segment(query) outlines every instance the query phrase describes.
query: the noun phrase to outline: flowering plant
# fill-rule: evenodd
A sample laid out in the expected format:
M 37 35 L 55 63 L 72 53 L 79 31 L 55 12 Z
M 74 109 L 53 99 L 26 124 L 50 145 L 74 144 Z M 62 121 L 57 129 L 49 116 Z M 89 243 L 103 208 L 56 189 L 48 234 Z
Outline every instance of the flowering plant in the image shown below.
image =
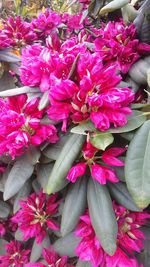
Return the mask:
M 147 267 L 150 261 L 148 248 L 150 240 L 149 229 L 150 180 L 149 163 L 150 151 L 149 88 L 150 84 L 149 67 L 150 62 L 149 15 L 150 1 L 128 1 L 120 0 L 106 1 L 81 0 L 63 4 L 60 9 L 60 14 L 52 8 L 44 9 L 31 19 L 15 15 L 1 19 L 0 30 L 0 169 L 0 267 L 43 267 L 47 266 L 58 267 L 83 267 L 87 265 L 95 267 Z

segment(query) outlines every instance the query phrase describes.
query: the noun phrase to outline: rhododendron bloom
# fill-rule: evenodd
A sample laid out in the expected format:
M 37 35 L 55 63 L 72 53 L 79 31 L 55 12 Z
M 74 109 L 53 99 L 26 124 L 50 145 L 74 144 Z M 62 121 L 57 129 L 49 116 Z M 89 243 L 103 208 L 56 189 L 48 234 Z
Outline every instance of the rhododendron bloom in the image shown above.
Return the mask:
M 52 247 L 49 248 L 51 249 L 48 249 L 44 248 L 42 252 L 42 255 L 46 263 L 46 265 L 40 262 L 32 263 L 28 263 L 30 264 L 25 265 L 25 267 L 42 267 L 51 266 L 55 267 L 53 266 L 62 267 L 72 267 L 74 266 L 67 263 L 68 257 L 66 256 L 61 257 L 56 253 Z
M 87 52 L 81 55 L 77 63 L 77 81 L 76 83 L 67 79 L 65 81 L 61 79 L 56 79 L 54 85 L 51 85 L 49 94 L 50 100 L 51 105 L 48 111 L 48 114 L 51 119 L 58 121 L 65 121 L 62 119 L 58 118 L 58 113 L 61 113 L 62 108 L 65 104 L 67 108 L 67 113 L 65 113 L 65 120 L 71 118 L 74 123 L 79 123 L 83 121 L 90 120 L 94 123 L 95 127 L 102 131 L 105 131 L 110 128 L 111 124 L 115 127 L 122 126 L 127 123 L 127 115 L 131 114 L 131 110 L 128 106 L 134 100 L 134 95 L 132 91 L 128 88 L 117 88 L 118 83 L 121 81 L 121 76 L 117 75 L 115 66 L 103 66 L 102 59 L 97 53 L 91 54 Z M 55 110 L 57 105 L 57 111 Z
M 100 37 L 95 40 L 95 50 L 99 52 L 102 57 L 103 57 L 105 62 L 115 62 L 118 66 L 118 67 L 123 73 L 127 73 L 131 67 L 133 63 L 139 59 L 142 55 L 148 52 L 150 52 L 150 45 L 146 44 L 140 42 L 137 38 L 136 28 L 135 28 L 134 24 L 130 24 L 129 26 L 126 26 L 124 22 L 120 21 L 121 22 L 109 22 L 100 29 Z
M 33 32 L 33 29 L 31 23 L 29 23 L 23 20 L 21 17 L 18 16 L 14 18 L 13 17 L 9 17 L 4 21 L 3 30 L 4 34 L 6 34 L 7 38 L 8 38 L 11 45 L 11 46 L 15 46 L 20 47 L 25 45 L 26 44 L 31 44 L 35 39 L 36 41 L 37 37 L 36 33 Z
M 134 257 L 134 252 L 140 252 L 143 248 L 143 241 L 145 237 L 143 233 L 139 228 L 147 223 L 145 222 L 150 216 L 147 212 L 135 212 L 129 211 L 123 207 L 118 205 L 114 203 L 113 205 L 118 224 L 117 247 L 117 249 L 113 256 L 109 256 L 103 249 L 93 229 L 88 211 L 84 215 L 80 217 L 80 221 L 75 232 L 77 236 L 81 238 L 80 242 L 76 249 L 76 253 L 82 261 L 90 261 L 94 267 L 102 266 L 113 267 L 140 267 L 143 265 L 138 264 L 137 260 Z
M 106 166 L 103 166 L 103 162 L 111 166 L 123 166 L 124 164 L 121 160 L 116 158 L 116 156 L 118 156 L 125 152 L 126 150 L 125 148 L 121 148 L 115 147 L 108 149 L 105 150 L 107 151 L 102 152 L 96 148 L 89 142 L 85 142 L 85 143 L 82 150 L 82 154 L 85 161 L 84 162 L 80 162 L 73 166 L 69 171 L 67 175 L 67 179 L 74 183 L 75 181 L 76 183 L 77 178 L 83 175 L 86 171 L 86 169 L 87 165 L 90 169 L 92 178 L 96 180 L 101 184 L 106 184 L 107 179 L 108 180 L 114 183 L 118 182 L 119 180 L 117 176 L 116 175 L 114 170 Z M 102 162 L 100 161 L 102 158 Z
M 39 86 L 41 91 L 46 91 L 50 89 L 53 84 L 56 84 L 58 78 L 67 79 L 68 76 L 73 63 L 79 52 L 83 53 L 86 49 L 85 45 L 78 43 L 77 38 L 70 39 L 66 41 L 61 45 L 59 38 L 54 43 L 54 37 L 57 38 L 54 34 L 48 38 L 46 44 L 47 44 L 46 48 L 38 44 L 35 44 L 31 46 L 27 46 L 26 48 L 22 50 L 22 62 L 20 70 L 20 77 L 24 85 L 35 86 Z
M 47 8 L 44 12 L 40 12 L 37 18 L 33 19 L 31 23 L 34 30 L 37 34 L 39 38 L 44 38 L 52 32 L 52 30 L 57 29 L 57 28 L 61 23 L 61 16 L 59 14 L 48 9 Z
M 59 228 L 58 224 L 51 218 L 57 213 L 58 209 L 58 206 L 60 201 L 57 201 L 57 196 L 56 194 L 52 195 L 47 199 L 45 193 L 41 192 L 38 194 L 34 193 L 29 196 L 26 200 L 21 200 L 20 203 L 21 209 L 14 216 L 12 220 L 16 223 L 18 223 L 18 228 L 22 231 L 24 236 L 24 240 L 35 237 L 37 243 L 41 243 L 46 234 L 46 230 L 50 229 L 56 232 Z
M 1 256 L 0 257 L 0 267 L 9 267 L 13 266 L 20 267 L 24 267 L 25 264 L 28 263 L 29 259 L 29 256 L 30 250 L 24 249 L 22 243 L 21 243 L 17 241 L 9 241 L 11 242 L 5 245 L 6 253 L 5 255 Z
M 30 145 L 35 145 L 35 146 L 39 145 L 43 142 L 46 141 L 54 143 L 58 140 L 56 129 L 53 125 L 43 125 L 39 122 L 43 115 L 43 111 L 38 111 L 39 99 L 35 98 L 27 102 L 27 95 L 21 95 L 19 96 L 9 97 L 4 100 L 0 100 L 1 105 L 0 112 L 0 154 L 9 153 L 13 158 L 20 155 L 25 152 Z

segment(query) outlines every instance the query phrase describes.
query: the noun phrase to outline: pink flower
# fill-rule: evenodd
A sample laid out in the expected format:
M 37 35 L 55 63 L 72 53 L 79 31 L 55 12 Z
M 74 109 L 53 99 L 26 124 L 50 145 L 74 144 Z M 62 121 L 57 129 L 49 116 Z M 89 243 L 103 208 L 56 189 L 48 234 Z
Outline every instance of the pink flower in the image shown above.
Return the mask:
M 100 37 L 95 40 L 95 50 L 98 51 L 103 58 L 105 62 L 113 62 L 117 63 L 118 67 L 122 72 L 123 73 L 127 73 L 135 61 L 136 61 L 144 54 L 150 51 L 150 45 L 144 44 L 139 42 L 136 35 L 136 29 L 133 23 L 128 26 L 126 26 L 123 21 L 117 22 L 111 21 L 113 22 L 108 22 L 106 25 L 104 24 L 100 31 Z
M 101 166 L 98 164 L 93 164 L 91 167 L 91 172 L 92 178 L 93 178 L 99 182 L 101 184 L 106 184 L 106 180 L 108 180 L 112 182 L 113 183 L 119 182 L 119 180 L 116 176 L 115 171 L 103 166 Z
M 52 195 L 47 199 L 45 194 L 41 192 L 38 194 L 34 193 L 29 196 L 26 200 L 20 202 L 21 209 L 16 213 L 13 218 L 13 222 L 18 223 L 19 229 L 23 232 L 24 236 L 24 240 L 28 240 L 30 238 L 36 238 L 36 243 L 41 243 L 46 234 L 46 231 L 49 229 L 56 231 L 59 229 L 58 224 L 51 218 L 57 213 L 58 209 L 58 206 L 60 201 L 56 201 L 57 196 L 56 194 Z
M 48 249 L 44 248 L 42 252 L 42 255 L 45 261 L 46 261 L 46 265 L 42 263 L 39 262 L 35 263 L 29 263 L 24 266 L 26 267 L 44 267 L 49 266 L 66 267 L 72 267 L 74 266 L 67 263 L 68 258 L 67 256 L 59 257 L 57 253 L 56 253 L 52 247 L 49 248 L 51 249 Z
M 69 180 L 73 183 L 77 180 L 77 178 L 81 176 L 85 173 L 86 169 L 86 163 L 77 163 L 76 165 L 72 167 L 68 173 L 67 178 Z
M 0 267 L 6 267 L 11 266 L 24 267 L 24 263 L 25 265 L 29 260 L 29 256 L 30 250 L 27 250 L 23 249 L 22 243 L 21 243 L 17 241 L 9 241 L 11 242 L 5 245 L 6 253 L 5 255 L 1 256 L 0 257 Z
M 50 119 L 56 119 L 58 122 L 57 115 L 59 112 L 60 114 L 63 106 L 68 106 L 67 113 L 65 120 L 71 118 L 72 122 L 76 124 L 86 120 L 90 120 L 94 123 L 95 127 L 101 131 L 105 131 L 110 128 L 111 123 L 115 127 L 122 126 L 127 123 L 127 115 L 131 114 L 131 110 L 128 106 L 134 100 L 134 95 L 129 88 L 117 88 L 117 84 L 121 81 L 121 77 L 116 74 L 116 70 L 115 66 L 103 66 L 102 62 L 102 58 L 97 53 L 91 54 L 87 52 L 81 55 L 77 63 L 77 81 L 76 83 L 67 79 L 63 80 L 64 79 L 55 80 L 54 85 L 52 85 L 49 92 L 49 96 L 51 104 L 48 113 Z M 61 118 L 58 120 L 63 121 Z M 56 110 L 56 105 L 57 107 L 57 113 Z M 55 111 L 56 114 L 54 118 Z M 64 92 L 64 88 L 66 88 Z
M 10 40 L 11 46 L 15 46 L 20 47 L 25 45 L 26 44 L 31 44 L 35 39 L 36 41 L 37 37 L 36 33 L 33 32 L 33 29 L 31 24 L 23 20 L 21 17 L 18 16 L 14 18 L 12 17 L 8 17 L 4 22 L 4 26 L 3 31 L 5 35 L 6 33 L 7 38 Z
M 43 113 L 45 111 L 38 111 L 39 99 L 35 98 L 27 102 L 27 95 L 21 95 L 19 96 L 9 97 L 5 100 L 1 100 L 0 121 L 0 154 L 8 153 L 14 158 L 20 155 L 26 151 L 30 145 L 35 145 L 35 146 L 39 145 L 43 142 L 46 141 L 54 143 L 58 140 L 56 129 L 53 125 L 42 125 L 39 120 L 42 119 Z
M 86 167 L 88 166 L 91 172 L 91 174 L 92 178 L 96 180 L 101 184 L 106 184 L 107 180 L 111 181 L 111 182 L 115 183 L 119 181 L 118 177 L 116 175 L 115 170 L 112 169 L 107 166 L 103 166 L 103 162 L 111 166 L 122 166 L 125 164 L 120 160 L 115 157 L 118 156 L 125 152 L 126 150 L 125 148 L 121 148 L 115 147 L 108 149 L 107 149 L 103 152 L 102 152 L 96 148 L 89 142 L 85 142 L 85 143 L 82 150 L 82 155 L 84 159 L 85 162 L 80 162 L 73 166 L 69 171 L 66 178 L 72 182 L 74 183 L 76 180 L 86 172 Z
M 88 210 L 84 215 L 80 217 L 80 221 L 77 227 L 76 231 L 76 235 L 82 239 L 76 249 L 76 253 L 80 260 L 85 261 L 91 261 L 92 266 L 96 267 L 101 266 L 106 267 L 104 266 L 113 267 L 141 267 L 136 260 L 133 255 L 134 252 L 140 252 L 143 248 L 143 239 L 145 238 L 143 232 L 139 228 L 146 224 L 146 220 L 150 217 L 150 215 L 145 212 L 132 212 L 125 209 L 125 208 L 114 203 L 114 209 L 116 216 L 118 224 L 117 246 L 117 250 L 113 256 L 109 256 L 103 249 L 99 241 L 96 236 L 93 228 L 91 222 Z
M 123 162 L 115 157 L 118 156 L 125 152 L 126 150 L 126 148 L 122 148 L 114 147 L 113 148 L 107 149 L 107 150 L 103 152 L 102 156 L 102 160 L 107 164 L 111 166 L 124 166 L 124 162 Z
M 54 12 L 53 12 L 49 9 L 47 9 L 43 12 L 39 13 L 38 17 L 32 20 L 31 24 L 34 30 L 37 34 L 39 38 L 46 38 L 47 34 L 48 35 L 61 24 L 61 17 L 58 13 Z
M 68 76 L 73 63 L 77 55 L 86 51 L 86 45 L 78 43 L 77 38 L 73 38 L 66 41 L 62 44 L 60 40 L 56 36 L 56 34 L 52 34 L 52 35 L 48 37 L 45 48 L 39 44 L 35 44 L 31 46 L 27 46 L 26 48 L 22 50 L 22 61 L 20 71 L 20 76 L 22 81 L 24 85 L 35 86 L 39 86 L 41 91 L 46 91 L 53 87 L 52 92 L 57 87 L 60 93 L 60 89 L 65 87 L 58 88 L 57 83 L 61 86 L 61 85 L 58 79 L 66 80 Z M 67 83 L 64 84 L 67 85 Z M 71 90 L 71 85 L 70 88 Z M 57 95 L 57 90 L 56 93 Z

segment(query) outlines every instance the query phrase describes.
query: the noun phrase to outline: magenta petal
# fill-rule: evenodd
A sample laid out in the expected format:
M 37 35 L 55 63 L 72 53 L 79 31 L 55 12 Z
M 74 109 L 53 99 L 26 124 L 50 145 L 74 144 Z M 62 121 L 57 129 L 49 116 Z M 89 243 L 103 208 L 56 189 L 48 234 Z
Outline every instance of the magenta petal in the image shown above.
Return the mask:
M 67 178 L 69 180 L 73 183 L 76 182 L 77 178 L 81 176 L 85 173 L 86 169 L 86 164 L 84 161 L 83 163 L 79 163 L 74 166 L 70 169 L 68 173 Z
M 97 164 L 93 164 L 91 168 L 91 173 L 93 178 L 99 182 L 101 184 L 106 184 L 106 176 L 105 171 L 102 166 L 101 166 Z

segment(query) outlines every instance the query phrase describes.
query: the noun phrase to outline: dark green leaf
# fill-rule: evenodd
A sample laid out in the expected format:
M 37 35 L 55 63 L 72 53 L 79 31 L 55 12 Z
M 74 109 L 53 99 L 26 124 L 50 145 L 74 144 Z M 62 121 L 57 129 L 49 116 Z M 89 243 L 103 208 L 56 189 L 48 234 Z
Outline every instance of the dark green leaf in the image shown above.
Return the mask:
M 7 218 L 10 212 L 10 206 L 5 202 L 0 200 L 0 218 L 5 218 L 3 219 Z
M 18 159 L 17 160 L 14 164 L 9 174 L 5 185 L 4 192 L 4 200 L 7 200 L 16 194 L 21 188 L 24 184 L 30 177 L 32 174 L 34 169 L 33 165 L 31 165 L 26 156 L 26 154 Z
M 117 202 L 118 203 L 124 207 L 132 211 L 139 211 L 141 210 L 137 207 L 128 191 L 128 190 L 125 183 L 120 182 L 118 183 L 114 183 L 116 184 L 109 183 L 109 188 L 111 195 Z
M 20 190 L 17 194 L 15 198 L 13 208 L 13 212 L 16 213 L 20 208 L 20 206 L 19 201 L 26 198 L 30 193 L 32 188 L 31 187 L 31 181 L 29 180 L 27 181 L 26 181 L 22 188 Z
M 68 190 L 68 192 L 66 196 L 64 205 L 62 213 L 61 227 L 61 231 L 63 237 L 64 236 L 74 230 L 74 229 L 78 222 L 80 217 L 84 212 L 86 206 L 86 202 L 87 184 L 87 177 L 81 177 L 76 183 L 71 185 Z
M 31 262 L 35 262 L 41 257 L 42 253 L 42 249 L 45 248 L 49 248 L 50 244 L 50 239 L 48 235 L 47 235 L 40 244 L 37 244 L 36 240 L 34 240 L 34 241 L 31 252 L 30 259 Z
M 83 145 L 85 139 L 84 136 L 80 135 L 72 134 L 68 139 L 66 143 L 62 149 L 59 156 L 56 161 L 54 165 L 53 169 L 50 175 L 46 189 L 46 192 L 49 194 L 56 192 L 63 188 L 64 186 L 66 176 L 73 163 L 77 157 Z
M 88 191 L 87 195 L 89 211 L 92 224 L 95 231 L 97 237 L 106 253 L 110 255 L 114 254 L 116 250 L 116 241 L 118 229 L 117 227 L 117 223 L 112 205 L 111 199 L 108 191 L 106 186 L 100 184 L 92 179 L 90 179 L 88 185 Z
M 134 137 L 131 141 L 129 145 L 126 157 L 125 166 L 125 177 L 128 189 L 137 206 L 140 208 L 144 208 L 148 206 L 150 202 L 150 173 L 149 169 L 150 149 L 150 120 L 147 120 L 137 132 Z
M 92 267 L 91 263 L 87 261 L 81 261 L 79 259 L 76 265 L 76 267 Z
M 70 257 L 74 257 L 76 256 L 75 251 L 75 250 L 78 245 L 80 241 L 80 238 L 76 237 L 75 234 L 76 233 L 71 233 L 67 235 L 66 236 L 59 239 L 55 242 L 53 246 L 56 251 L 60 256 L 64 256 L 65 255 Z
M 123 133 L 132 131 L 138 128 L 145 122 L 146 118 L 146 117 L 143 112 L 139 111 L 135 110 L 137 111 L 133 111 L 131 116 L 128 116 L 128 122 L 125 126 L 121 127 L 113 128 L 114 129 L 110 128 L 109 131 L 112 133 Z

